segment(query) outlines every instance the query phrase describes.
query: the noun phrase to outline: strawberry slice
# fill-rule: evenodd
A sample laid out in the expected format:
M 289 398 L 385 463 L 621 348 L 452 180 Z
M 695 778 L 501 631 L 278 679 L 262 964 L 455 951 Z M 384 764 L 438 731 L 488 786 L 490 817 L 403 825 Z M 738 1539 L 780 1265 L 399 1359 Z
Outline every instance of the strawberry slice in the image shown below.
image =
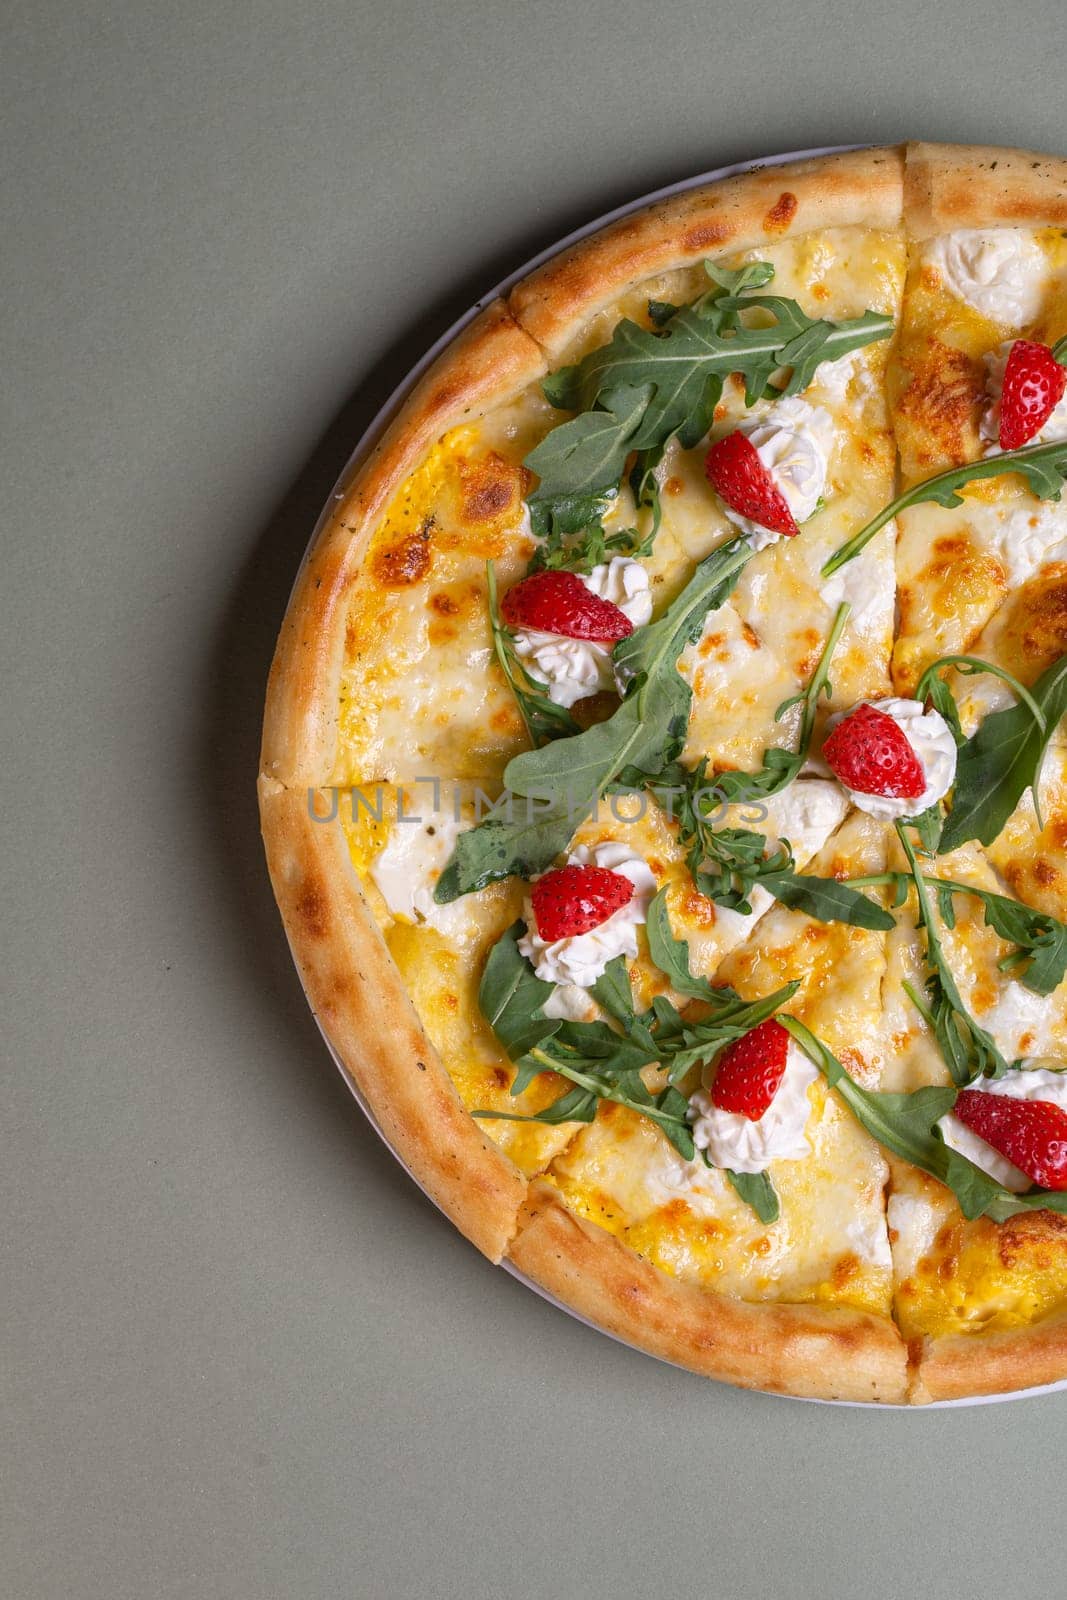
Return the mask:
M 786 1067 L 789 1034 L 781 1024 L 771 1017 L 728 1047 L 720 1058 L 710 1093 L 713 1104 L 721 1110 L 740 1114 L 752 1121 L 759 1121 L 770 1105 L 781 1083 Z
M 1022 447 L 1037 435 L 1063 397 L 1067 383 L 1067 369 L 1056 360 L 1050 348 L 1040 343 L 1021 339 L 1013 342 L 1005 367 L 1000 401 L 999 444 L 1004 451 Z
M 833 772 L 846 787 L 863 794 L 909 799 L 921 797 L 927 785 L 923 767 L 906 736 L 891 716 L 867 703 L 861 703 L 836 726 L 823 745 L 823 756 Z
M 531 898 L 539 936 L 549 942 L 586 933 L 604 922 L 629 902 L 634 892 L 633 885 L 627 877 L 608 869 L 594 866 L 569 865 L 545 873 L 533 887 Z
M 1067 1112 L 1053 1102 L 1017 1100 L 1006 1096 L 965 1088 L 958 1095 L 954 1110 L 961 1121 L 1042 1188 L 1055 1191 L 1067 1191 Z
M 509 626 L 531 628 L 572 638 L 605 643 L 615 643 L 633 633 L 633 624 L 619 606 L 592 593 L 575 573 L 564 570 L 545 570 L 529 576 L 510 589 L 502 600 L 502 616 Z
M 795 536 L 799 529 L 786 500 L 748 437 L 738 429 L 710 446 L 705 461 L 706 476 L 719 497 L 733 510 L 768 530 L 787 536 Z

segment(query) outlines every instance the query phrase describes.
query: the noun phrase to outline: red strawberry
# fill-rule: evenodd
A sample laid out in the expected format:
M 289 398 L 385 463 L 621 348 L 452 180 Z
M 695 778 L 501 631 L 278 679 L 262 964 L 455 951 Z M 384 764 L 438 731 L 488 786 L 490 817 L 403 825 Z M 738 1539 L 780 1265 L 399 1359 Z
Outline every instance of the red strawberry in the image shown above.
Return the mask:
M 788 536 L 797 535 L 799 529 L 784 497 L 758 455 L 756 448 L 745 434 L 736 430 L 711 446 L 705 461 L 706 476 L 718 495 L 730 508 L 766 529 Z
M 1049 1101 L 1026 1101 L 966 1088 L 960 1092 L 955 1105 L 955 1113 L 965 1124 L 1042 1188 L 1057 1191 L 1067 1191 L 1067 1111 Z
M 1019 338 L 1013 343 L 1005 366 L 1000 405 L 999 444 L 1004 451 L 1022 447 L 1036 436 L 1062 398 L 1067 387 L 1067 369 L 1057 361 L 1048 346 Z
M 824 759 L 841 782 L 858 793 L 909 799 L 921 797 L 926 785 L 923 768 L 907 738 L 893 718 L 868 703 L 861 703 L 836 726 L 823 745 Z
M 713 1104 L 721 1110 L 738 1113 L 753 1121 L 759 1121 L 772 1102 L 785 1073 L 789 1034 L 781 1024 L 771 1017 L 727 1048 L 721 1056 L 710 1092 Z
M 622 874 L 596 866 L 569 865 L 544 874 L 533 887 L 531 898 L 539 935 L 548 942 L 584 933 L 600 925 L 629 902 L 634 892 L 632 882 Z
M 592 593 L 575 573 L 564 570 L 546 570 L 531 575 L 510 589 L 502 601 L 502 615 L 509 626 L 530 628 L 574 638 L 613 644 L 633 633 L 633 623 L 617 605 Z

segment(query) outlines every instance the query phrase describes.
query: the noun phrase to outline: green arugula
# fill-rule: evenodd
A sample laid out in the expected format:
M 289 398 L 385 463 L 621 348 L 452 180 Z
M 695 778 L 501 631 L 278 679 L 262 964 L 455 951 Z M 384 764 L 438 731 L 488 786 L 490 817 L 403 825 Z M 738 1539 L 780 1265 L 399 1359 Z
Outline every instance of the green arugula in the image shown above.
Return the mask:
M 1067 710 L 1067 654 L 1049 666 L 1017 706 L 990 714 L 960 749 L 952 805 L 941 839 L 945 853 L 974 838 L 986 846 L 996 839 L 1027 789 L 1033 789 L 1039 825 L 1043 825 L 1038 805 L 1039 772 L 1051 737 Z
M 907 832 L 906 820 L 897 823 L 896 829 L 909 864 L 918 902 L 919 922 L 926 935 L 926 960 L 929 971 L 926 1000 L 920 998 L 910 985 L 905 985 L 905 991 L 932 1031 L 955 1084 L 963 1086 L 982 1076 L 1001 1077 L 1008 1071 L 1009 1065 L 990 1034 L 978 1024 L 966 1009 L 941 945 L 936 918 L 927 889 L 926 880 Z
M 915 485 L 897 497 L 835 552 L 822 567 L 822 576 L 829 576 L 857 556 L 882 528 L 902 511 L 918 504 L 929 502 L 952 508 L 964 503 L 960 491 L 973 482 L 1011 472 L 1022 474 L 1035 495 L 1042 499 L 1058 500 L 1067 474 L 1067 440 L 1027 445 L 1017 450 L 1003 452 L 941 472 Z
M 767 1224 L 777 1221 L 780 1213 L 779 1199 L 767 1171 L 756 1173 L 740 1173 L 727 1169 L 726 1177 L 741 1199 L 751 1207 L 761 1222 Z
M 702 1002 L 703 1016 L 685 1017 L 665 996 L 657 996 L 649 1010 L 637 1013 L 623 957 L 613 960 L 590 993 L 612 1022 L 574 1022 L 544 1017 L 544 1005 L 555 987 L 538 979 L 517 946 L 524 925 L 517 921 L 491 949 L 479 990 L 480 1008 L 517 1068 L 511 1094 L 520 1095 L 541 1072 L 553 1071 L 572 1085 L 544 1110 L 530 1114 L 476 1111 L 475 1117 L 550 1123 L 593 1121 L 600 1100 L 612 1100 L 656 1123 L 685 1160 L 696 1159 L 688 1116 L 688 1099 L 676 1086 L 689 1072 L 767 1018 L 797 990 L 794 983 L 763 999 L 747 1003 L 729 987 L 716 987 L 689 971 L 687 942 L 673 939 L 666 909 L 666 890 L 661 890 L 649 910 L 649 948 L 677 991 Z M 642 1074 L 652 1066 L 664 1071 L 667 1082 L 657 1092 L 649 1089 Z
M 939 677 L 940 671 L 951 668 L 964 677 L 990 675 L 1000 679 L 1029 710 L 1040 730 L 1045 732 L 1046 722 L 1044 713 L 1027 688 L 1005 668 L 977 657 L 951 654 L 939 658 L 926 668 L 917 683 L 914 698 L 924 703 L 928 701 L 939 712 L 950 727 L 958 747 L 966 743 L 955 699 L 947 683 Z
M 1037 911 L 1021 902 L 974 885 L 924 873 L 923 882 L 936 894 L 940 919 L 951 929 L 955 926 L 954 896 L 964 894 L 977 898 L 982 903 L 985 923 L 1002 938 L 1017 947 L 998 963 L 999 970 L 1013 973 L 1027 988 L 1042 996 L 1052 993 L 1067 975 L 1067 926 L 1049 914 Z M 902 906 L 914 881 L 911 873 L 887 872 L 851 878 L 847 881 L 854 888 L 879 885 L 891 885 L 896 890 L 895 905 Z
M 759 885 L 784 904 L 823 922 L 842 922 L 871 929 L 888 930 L 895 924 L 887 912 L 855 889 L 836 879 L 798 872 L 788 841 L 782 841 L 770 852 L 766 836 L 751 829 L 715 827 L 714 818 L 725 802 L 719 778 L 707 774 L 705 760 L 691 771 L 676 763 L 647 787 L 662 809 L 678 824 L 678 835 L 696 890 L 718 904 L 750 915 L 752 889 Z M 745 776 L 731 773 L 725 777 Z
M 776 720 L 797 702 L 804 706 L 796 751 L 769 748 L 757 773 L 727 772 L 709 777 L 705 758 L 692 770 L 675 762 L 659 778 L 645 781 L 664 811 L 678 822 L 679 838 L 697 891 L 718 904 L 751 914 L 751 891 L 758 883 L 781 902 L 818 920 L 886 930 L 894 926 L 891 916 L 866 897 L 838 880 L 798 873 L 787 841 L 768 854 L 766 836 L 746 828 L 715 828 L 713 819 L 727 803 L 757 803 L 781 791 L 797 778 L 808 755 L 820 695 L 831 696 L 828 667 L 851 608 L 846 602 L 839 609 L 816 669 L 804 691 L 777 708 Z
M 515 650 L 511 635 L 500 616 L 494 563 L 490 559 L 486 564 L 488 609 L 495 655 L 516 700 L 531 743 L 536 747 L 557 738 L 576 734 L 581 730 L 568 710 L 552 701 L 544 691 L 545 686 L 531 675 Z
M 856 1083 L 830 1049 L 796 1018 L 782 1014 L 779 1019 L 868 1133 L 884 1148 L 945 1184 L 955 1195 L 964 1216 L 970 1220 L 985 1215 L 1000 1223 L 1021 1212 L 1046 1209 L 1067 1215 L 1067 1193 L 1033 1189 L 1021 1195 L 1009 1191 L 944 1143 L 935 1124 L 955 1106 L 958 1088 L 929 1086 L 906 1093 L 890 1093 L 868 1090 Z
M 655 326 L 649 330 L 626 318 L 617 325 L 609 343 L 588 353 L 580 362 L 550 375 L 542 385 L 547 397 L 556 408 L 579 413 L 547 435 L 524 462 L 541 480 L 529 503 L 554 506 L 562 499 L 612 491 L 621 479 L 631 452 L 659 451 L 675 436 L 684 448 L 694 447 L 709 429 L 727 377 L 735 372 L 745 377 L 747 405 L 766 395 L 793 395 L 809 385 L 819 364 L 889 336 L 893 320 L 872 312 L 846 323 L 809 319 L 792 299 L 748 292 L 770 281 L 774 267 L 757 262 L 733 272 L 705 263 L 713 287 L 692 303 L 679 308 L 660 306 L 650 308 Z M 786 369 L 789 375 L 781 388 L 770 389 L 771 377 Z
M 531 877 L 544 870 L 565 849 L 577 827 L 607 789 L 625 770 L 653 776 L 678 757 L 686 739 L 692 692 L 676 665 L 683 650 L 700 632 L 707 613 L 724 603 L 752 552 L 745 539 L 737 538 L 720 547 L 699 564 L 691 579 L 660 619 L 617 643 L 613 655 L 617 670 L 630 679 L 626 696 L 612 717 L 579 734 L 512 758 L 503 774 L 507 792 L 498 806 L 477 827 L 461 835 L 435 889 L 435 901 L 443 904 L 512 874 Z M 525 815 L 515 816 L 515 797 L 526 802 Z
M 565 502 L 563 514 L 548 510 L 543 505 L 531 506 L 531 527 L 539 541 L 530 563 L 530 573 L 545 569 L 563 569 L 585 574 L 615 556 L 635 558 L 650 555 L 660 520 L 656 514 L 648 532 L 643 537 L 638 528 L 626 528 L 610 533 L 603 527 L 602 515 L 607 503 L 602 497 L 593 496 L 583 501 Z M 643 491 L 646 497 L 639 507 L 639 511 L 652 504 L 647 491 Z

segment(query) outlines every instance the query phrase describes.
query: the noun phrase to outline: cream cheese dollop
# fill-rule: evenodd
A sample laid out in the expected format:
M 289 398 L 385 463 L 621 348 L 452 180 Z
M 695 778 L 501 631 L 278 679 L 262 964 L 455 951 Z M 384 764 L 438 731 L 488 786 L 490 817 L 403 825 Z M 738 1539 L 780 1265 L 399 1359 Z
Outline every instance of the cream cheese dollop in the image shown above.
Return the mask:
M 818 1069 L 791 1038 L 787 1048 L 785 1072 L 771 1103 L 760 1119 L 756 1122 L 738 1113 L 725 1111 L 715 1106 L 708 1090 L 700 1089 L 690 1097 L 688 1115 L 697 1149 L 703 1151 L 714 1166 L 742 1173 L 762 1172 L 772 1160 L 798 1160 L 811 1152 L 806 1127 L 811 1107 L 807 1090 L 819 1077 Z
M 752 443 L 761 462 L 785 500 L 795 521 L 800 525 L 813 514 L 825 490 L 835 438 L 834 425 L 829 412 L 798 397 L 789 397 L 774 404 L 762 417 L 744 424 L 740 430 Z M 761 550 L 777 542 L 781 536 L 724 505 L 725 514 L 746 536 L 754 550 Z
M 951 729 L 937 710 L 924 710 L 922 702 L 912 699 L 888 698 L 867 703 L 892 718 L 908 740 L 922 767 L 925 780 L 924 792 L 916 799 L 866 794 L 844 785 L 853 803 L 861 810 L 884 821 L 918 815 L 946 795 L 954 782 L 957 762 L 957 748 Z M 847 713 L 842 713 L 828 720 L 827 732 L 837 725 Z
M 619 873 L 632 883 L 634 891 L 629 902 L 598 926 L 582 934 L 548 942 L 539 935 L 531 902 L 527 901 L 524 912 L 526 927 L 518 942 L 518 950 L 530 961 L 537 976 L 545 981 L 588 990 L 603 973 L 610 961 L 621 955 L 628 958 L 637 956 L 637 928 L 646 921 L 648 906 L 658 886 L 654 875 L 645 860 L 618 841 L 608 841 L 589 847 L 580 845 L 568 856 L 567 865 L 596 866 Z M 564 997 L 564 1006 L 575 1009 L 574 997 Z
M 581 699 L 620 687 L 612 662 L 612 645 L 567 637 L 538 629 L 518 628 L 512 631 L 516 653 L 531 676 L 546 685 L 549 699 L 567 709 Z M 578 574 L 582 583 L 592 593 L 617 605 L 636 628 L 647 624 L 653 613 L 648 571 L 640 562 L 627 557 L 616 557 L 595 567 L 587 574 Z
M 939 1120 L 938 1126 L 947 1145 L 971 1161 L 1006 1189 L 1020 1194 L 1033 1186 L 1033 1180 L 997 1151 L 956 1116 L 953 1111 Z M 1010 1071 L 999 1080 L 982 1079 L 969 1087 L 982 1092 L 1019 1100 L 1048 1101 L 1067 1111 L 1067 1071 L 1036 1066 Z
M 984 453 L 991 455 L 999 452 L 1000 407 L 1005 369 L 1014 341 L 1008 339 L 986 354 L 987 380 L 987 404 L 980 423 L 980 434 L 990 447 Z M 1030 442 L 1034 444 L 1067 440 L 1067 392 Z
M 391 831 L 384 847 L 370 865 L 370 876 L 393 915 L 408 923 L 428 925 L 447 935 L 458 937 L 466 930 L 470 920 L 470 908 L 461 900 L 440 906 L 433 899 L 435 884 L 453 852 L 458 835 L 470 826 L 469 822 L 458 819 L 453 811 L 437 806 L 424 815 L 398 819 Z
M 984 317 L 1006 326 L 1024 327 L 1037 317 L 1047 274 L 1045 255 L 1031 234 L 1014 228 L 962 229 L 933 239 L 927 249 L 927 262 L 936 268 L 947 288 Z

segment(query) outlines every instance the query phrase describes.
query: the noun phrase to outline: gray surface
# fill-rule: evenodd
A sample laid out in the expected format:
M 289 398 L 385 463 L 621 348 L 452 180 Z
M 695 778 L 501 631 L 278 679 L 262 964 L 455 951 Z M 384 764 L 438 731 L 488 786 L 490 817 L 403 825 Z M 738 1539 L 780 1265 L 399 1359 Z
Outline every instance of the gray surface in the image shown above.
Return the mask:
M 855 1596 L 1046 1595 L 1062 1549 L 1047 1494 L 1067 1415 L 1067 1396 L 966 1412 L 897 1416 L 807 1407 L 705 1385 L 589 1333 L 483 1262 L 431 1209 L 373 1138 L 327 1059 L 290 966 L 262 870 L 252 793 L 262 681 L 289 583 L 311 522 L 352 442 L 402 373 L 469 301 L 537 248 L 634 193 L 728 160 L 804 145 L 926 135 L 1064 148 L 1059 5 L 905 1 L 870 13 L 838 0 L 738 7 L 541 0 L 537 6 L 286 4 L 9 4 L 3 87 L 5 475 L 4 776 L 7 1097 L 4 1544 L 0 1589 L 19 1599 L 518 1596 Z

